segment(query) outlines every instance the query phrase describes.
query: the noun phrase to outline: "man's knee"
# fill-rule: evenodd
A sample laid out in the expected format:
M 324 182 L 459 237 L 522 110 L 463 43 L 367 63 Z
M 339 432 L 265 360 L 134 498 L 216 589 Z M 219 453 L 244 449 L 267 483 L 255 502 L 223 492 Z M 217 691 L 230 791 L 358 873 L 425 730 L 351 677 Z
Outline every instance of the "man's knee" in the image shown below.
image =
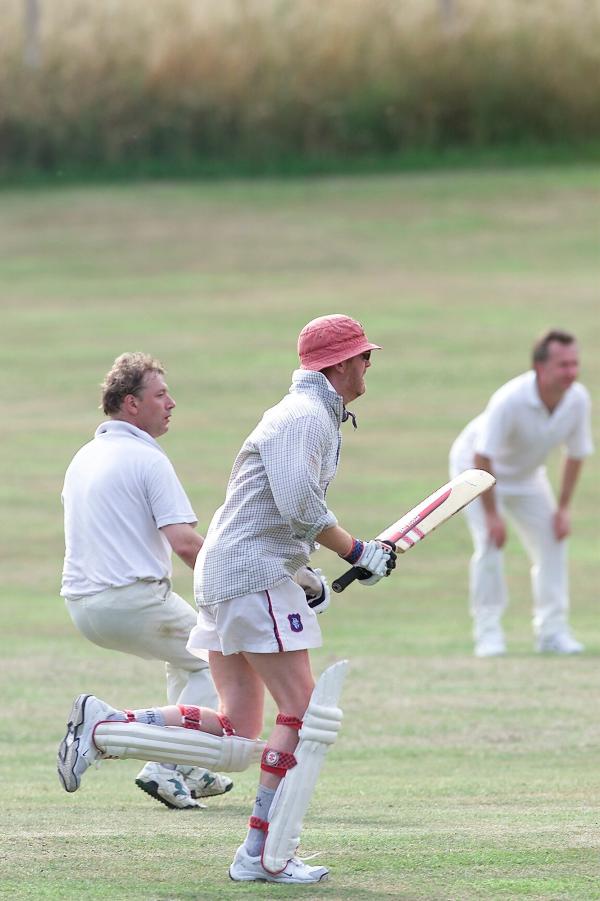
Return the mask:
M 262 712 L 258 713 L 254 711 L 237 711 L 229 712 L 224 708 L 221 712 L 230 722 L 236 735 L 248 739 L 255 740 L 260 736 L 263 726 L 263 721 Z
M 310 701 L 314 688 L 314 681 L 310 672 L 299 674 L 299 678 L 289 683 L 281 685 L 275 688 L 270 685 L 270 689 L 278 708 L 280 714 L 301 719 L 305 712 Z

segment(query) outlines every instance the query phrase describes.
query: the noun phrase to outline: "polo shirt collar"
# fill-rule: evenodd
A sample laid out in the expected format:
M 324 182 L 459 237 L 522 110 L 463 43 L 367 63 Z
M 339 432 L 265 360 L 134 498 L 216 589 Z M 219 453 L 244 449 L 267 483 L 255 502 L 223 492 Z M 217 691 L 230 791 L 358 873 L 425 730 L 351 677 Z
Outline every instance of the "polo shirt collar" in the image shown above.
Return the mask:
M 534 370 L 527 373 L 528 377 L 526 385 L 526 397 L 528 404 L 539 409 L 543 409 L 547 411 L 547 409 L 540 396 L 538 391 L 536 374 Z
M 164 454 L 165 453 L 157 441 L 150 434 L 127 422 L 119 420 L 108 420 L 97 427 L 94 438 L 97 438 L 105 436 L 110 437 L 111 435 L 120 436 L 129 436 L 143 441 L 150 445 Z
M 526 387 L 526 398 L 528 403 L 535 408 L 543 410 L 549 416 L 553 416 L 556 412 L 563 404 L 570 390 L 570 388 L 564 393 L 551 413 L 540 397 L 537 385 L 537 378 L 534 370 L 528 373 L 529 377 Z

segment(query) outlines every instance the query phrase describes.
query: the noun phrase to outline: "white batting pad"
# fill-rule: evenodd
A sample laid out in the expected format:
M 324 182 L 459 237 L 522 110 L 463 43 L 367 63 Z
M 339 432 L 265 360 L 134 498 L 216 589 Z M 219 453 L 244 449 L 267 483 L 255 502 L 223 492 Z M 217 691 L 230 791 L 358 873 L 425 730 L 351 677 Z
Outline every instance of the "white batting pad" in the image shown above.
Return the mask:
M 252 764 L 259 762 L 266 742 L 233 736 L 216 736 L 203 731 L 176 727 L 164 727 L 134 722 L 109 721 L 100 723 L 95 729 L 93 741 L 106 757 L 139 759 L 167 763 L 197 766 L 227 772 L 243 771 Z
M 299 742 L 295 752 L 296 766 L 289 770 L 281 782 L 274 797 L 270 810 L 268 831 L 262 857 L 262 866 L 272 874 L 282 871 L 290 858 L 294 856 L 299 843 L 303 820 L 309 805 L 324 758 L 330 746 L 336 739 L 341 723 L 343 714 L 338 704 L 349 661 L 342 660 L 325 670 L 315 685 L 308 708 L 303 718 L 303 725 L 299 732 Z

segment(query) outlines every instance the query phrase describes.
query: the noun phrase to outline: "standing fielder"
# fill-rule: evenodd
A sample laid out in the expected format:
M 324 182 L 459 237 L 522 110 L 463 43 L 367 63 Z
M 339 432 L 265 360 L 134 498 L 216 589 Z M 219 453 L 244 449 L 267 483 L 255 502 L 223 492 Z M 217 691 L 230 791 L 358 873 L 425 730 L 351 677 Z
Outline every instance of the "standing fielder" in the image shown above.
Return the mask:
M 102 408 L 109 419 L 98 427 L 93 440 L 80 449 L 67 469 L 62 495 L 66 546 L 61 591 L 73 623 L 84 636 L 97 645 L 146 658 L 166 661 L 167 697 L 169 703 L 217 704 L 217 699 L 205 653 L 193 656 L 185 649 L 189 633 L 197 620 L 193 609 L 171 589 L 172 549 L 192 569 L 203 541 L 195 529 L 197 518 L 170 462 L 156 439 L 167 432 L 175 403 L 168 392 L 161 363 L 144 353 L 126 353 L 117 358 L 102 385 Z M 172 809 L 202 808 L 196 798 L 221 794 L 232 788 L 232 780 L 201 768 L 166 766 L 149 762 L 136 777 L 137 786 Z
M 470 568 L 470 606 L 474 624 L 475 656 L 482 657 L 502 655 L 507 650 L 500 620 L 508 601 L 503 568 L 503 549 L 506 539 L 505 517 L 512 522 L 532 563 L 531 577 L 534 606 L 533 622 L 537 651 L 564 654 L 580 653 L 584 648 L 570 633 L 568 622 L 569 605 L 566 538 L 570 532 L 569 506 L 584 458 L 593 451 L 590 423 L 590 402 L 587 390 L 576 380 L 579 368 L 578 346 L 574 337 L 567 332 L 555 330 L 545 334 L 534 346 L 531 370 L 509 381 L 493 394 L 484 413 L 469 423 L 453 444 L 450 455 L 451 476 L 473 466 L 490 471 L 496 478 L 496 486 L 466 508 L 465 513 L 474 545 Z M 546 474 L 545 462 L 550 450 L 564 444 L 566 451 L 557 505 Z
M 368 571 L 362 585 L 372 586 L 395 567 L 394 549 L 382 542 L 357 540 L 338 524 L 324 497 L 337 468 L 341 441 L 340 424 L 351 416 L 345 406 L 364 393 L 371 352 L 379 347 L 369 342 L 360 324 L 347 316 L 331 315 L 312 320 L 300 333 L 298 344 L 301 369 L 295 372 L 289 395 L 267 412 L 243 444 L 232 469 L 224 504 L 215 513 L 195 568 L 195 591 L 200 613 L 187 647 L 195 654 L 206 648 L 221 703 L 220 712 L 186 705 L 122 714 L 90 695 L 77 697 L 58 756 L 58 771 L 66 791 L 75 791 L 88 765 L 100 756 L 137 757 L 146 749 L 179 759 L 186 754 L 230 770 L 246 768 L 262 750 L 260 782 L 246 840 L 238 849 L 229 872 L 232 880 L 311 884 L 327 878 L 328 868 L 309 866 L 295 856 L 301 822 L 318 770 L 319 749 L 333 742 L 342 713 L 333 703 L 316 703 L 337 693 L 329 684 L 338 664 L 324 673 L 315 689 L 308 650 L 323 643 L 316 613 L 329 605 L 328 587 L 317 571 L 308 569 L 309 556 L 317 542 Z M 278 706 L 278 716 L 264 748 L 256 739 L 262 729 L 265 686 Z

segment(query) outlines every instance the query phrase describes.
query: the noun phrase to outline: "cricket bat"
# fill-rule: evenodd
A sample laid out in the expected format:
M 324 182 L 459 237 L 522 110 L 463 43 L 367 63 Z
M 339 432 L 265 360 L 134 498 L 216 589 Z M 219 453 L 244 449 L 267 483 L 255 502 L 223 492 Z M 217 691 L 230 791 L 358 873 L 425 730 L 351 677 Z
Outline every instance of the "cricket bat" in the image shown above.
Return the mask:
M 440 488 L 375 537 L 379 540 L 395 543 L 397 552 L 404 553 L 424 538 L 438 526 L 446 521 L 495 484 L 495 478 L 487 471 L 475 469 L 468 469 Z M 367 570 L 356 567 L 352 567 L 332 583 L 332 587 L 335 592 L 340 593 L 357 578 L 370 575 Z

